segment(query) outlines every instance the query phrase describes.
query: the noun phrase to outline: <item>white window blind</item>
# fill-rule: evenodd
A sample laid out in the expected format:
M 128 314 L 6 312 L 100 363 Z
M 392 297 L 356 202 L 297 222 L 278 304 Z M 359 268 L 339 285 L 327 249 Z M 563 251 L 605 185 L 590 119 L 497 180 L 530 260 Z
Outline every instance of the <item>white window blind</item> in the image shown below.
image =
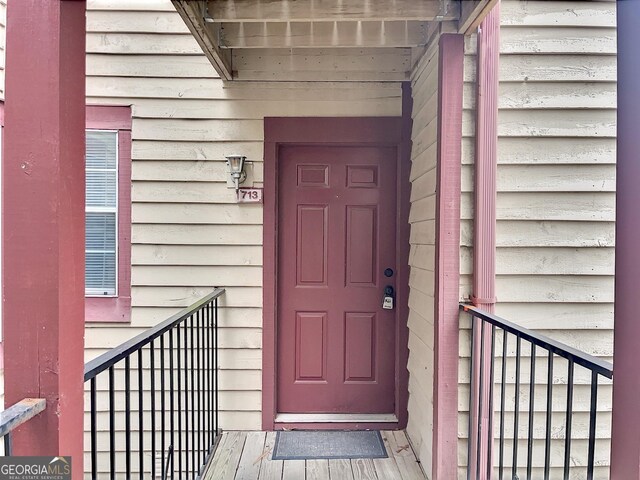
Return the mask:
M 85 291 L 86 296 L 117 296 L 117 236 L 118 181 L 117 176 L 118 160 L 117 156 L 118 146 L 118 131 L 86 130 L 86 204 Z

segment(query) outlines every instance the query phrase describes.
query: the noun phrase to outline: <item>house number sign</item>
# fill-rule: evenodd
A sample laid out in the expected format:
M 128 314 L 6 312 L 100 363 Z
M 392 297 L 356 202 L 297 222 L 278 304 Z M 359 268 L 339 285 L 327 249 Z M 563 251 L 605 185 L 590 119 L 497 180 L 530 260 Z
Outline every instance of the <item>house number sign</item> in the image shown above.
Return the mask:
M 237 193 L 237 203 L 262 203 L 263 199 L 263 189 L 259 188 L 240 188 Z

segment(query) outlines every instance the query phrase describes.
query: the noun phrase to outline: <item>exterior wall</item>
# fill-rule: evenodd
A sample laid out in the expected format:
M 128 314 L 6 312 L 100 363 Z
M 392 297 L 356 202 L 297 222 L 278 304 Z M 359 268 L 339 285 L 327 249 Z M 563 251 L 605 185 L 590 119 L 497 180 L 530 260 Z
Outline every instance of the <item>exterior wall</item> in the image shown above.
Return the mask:
M 401 115 L 400 84 L 312 83 L 259 83 L 223 85 L 168 0 L 136 10 L 135 2 L 89 0 L 87 48 L 87 99 L 88 103 L 133 106 L 132 178 L 132 324 L 90 324 L 86 331 L 86 359 L 92 358 L 158 322 L 207 293 L 215 285 L 229 287 L 223 302 L 221 426 L 226 429 L 260 429 L 261 350 L 262 207 L 233 204 L 233 193 L 225 187 L 224 154 L 240 152 L 256 162 L 256 181 L 262 181 L 262 119 L 266 116 L 302 116 Z M 577 347 L 607 358 L 612 356 L 615 135 L 615 2 L 521 2 L 504 0 L 502 7 L 498 190 L 497 314 Z M 410 389 L 408 433 L 426 472 L 431 472 L 433 356 L 433 291 L 435 210 L 437 83 L 437 48 L 431 48 L 417 64 L 412 74 L 413 98 L 410 317 Z M 474 117 L 475 38 L 467 42 L 462 185 L 461 300 L 471 294 L 473 133 Z M 460 438 L 464 437 L 466 425 L 468 366 L 463 348 L 460 375 Z M 577 436 L 585 433 L 586 392 L 576 397 Z M 4 35 L 0 34 L 0 95 L 4 97 Z M 609 386 L 603 388 L 599 409 L 611 411 Z M 598 449 L 601 477 L 608 461 Z M 0 2 L 0 30 L 4 29 L 4 2 Z M 461 440 L 460 465 L 465 464 L 464 444 Z M 537 368 L 541 380 L 546 368 L 543 361 Z M 560 364 L 555 382 L 563 382 Z M 598 425 L 605 437 L 608 425 Z
M 496 314 L 591 354 L 612 359 L 614 243 L 616 76 L 615 2 L 514 1 L 503 0 L 501 8 L 501 41 L 499 113 L 496 284 Z M 469 37 L 466 44 L 465 81 L 465 109 L 462 182 L 461 299 L 466 301 L 471 293 L 473 222 L 473 188 L 475 69 L 475 38 Z M 572 455 L 575 465 L 586 465 L 586 435 L 588 431 L 588 375 L 578 367 L 575 380 L 573 434 Z M 611 399 L 611 382 L 601 380 L 599 395 L 598 440 L 596 450 L 596 478 L 607 478 Z M 468 334 L 461 337 L 459 438 L 466 437 L 468 400 Z M 566 362 L 554 363 L 554 411 L 565 410 Z M 554 437 L 552 466 L 562 466 L 564 416 L 557 413 L 552 422 Z M 536 388 L 535 437 L 544 435 L 545 388 Z M 520 398 L 522 409 L 528 405 L 528 360 L 523 360 Z M 513 394 L 508 392 L 506 426 L 510 435 L 513 422 Z M 546 359 L 540 358 L 536 364 L 536 378 L 539 383 L 546 381 Z M 538 441 L 534 451 L 534 467 L 541 467 L 545 459 Z M 466 441 L 459 442 L 460 466 L 466 464 Z M 514 362 L 508 359 L 509 382 L 513 382 Z M 526 436 L 526 417 L 521 416 L 520 433 Z M 584 469 L 575 468 L 575 478 L 584 478 Z M 526 456 L 526 441 L 518 449 Z M 541 469 L 532 476 L 541 477 Z
M 234 191 L 226 188 L 225 154 L 242 153 L 255 163 L 255 180 L 262 183 L 263 123 L 264 116 L 401 116 L 401 84 L 313 83 L 235 83 L 224 86 L 168 0 L 147 3 L 143 12 L 118 1 L 89 0 L 87 48 L 87 103 L 133 106 L 132 138 L 132 324 L 88 324 L 86 331 L 86 359 L 92 358 L 158 322 L 212 290 L 213 285 L 226 287 L 221 316 L 221 425 L 224 430 L 261 428 L 262 210 L 260 205 L 236 205 Z
M 436 191 L 438 87 L 438 47 L 436 41 L 420 59 L 412 71 L 413 118 L 411 184 L 411 207 L 409 220 L 411 225 L 410 241 L 411 245 L 410 255 L 409 336 L 409 416 L 407 432 L 424 470 L 428 475 L 432 470 L 434 330 L 434 296 Z

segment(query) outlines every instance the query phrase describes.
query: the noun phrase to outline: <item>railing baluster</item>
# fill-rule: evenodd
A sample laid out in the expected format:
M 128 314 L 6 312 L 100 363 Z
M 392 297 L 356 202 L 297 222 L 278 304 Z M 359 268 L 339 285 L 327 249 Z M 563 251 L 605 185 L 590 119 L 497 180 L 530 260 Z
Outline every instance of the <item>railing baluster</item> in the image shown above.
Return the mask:
M 115 462 L 115 410 L 114 387 L 114 367 L 111 366 L 108 373 L 109 377 L 109 443 L 110 449 L 109 453 L 110 475 L 110 480 L 115 480 L 116 463 Z
M 469 373 L 470 377 L 469 396 L 468 421 L 468 437 L 467 439 L 468 443 L 467 448 L 468 452 L 467 463 L 468 466 L 467 471 L 467 480 L 471 479 L 472 470 L 471 467 L 473 458 L 472 453 L 473 453 L 472 422 L 475 405 L 475 378 L 474 369 L 475 347 L 475 316 L 471 315 L 470 340 L 470 357 L 469 361 L 470 365 Z
M 161 450 L 160 454 L 161 458 L 161 473 L 165 463 L 165 452 L 166 442 L 165 438 L 166 434 L 166 424 L 165 413 L 166 409 L 165 386 L 165 365 L 164 342 L 164 334 L 160 336 L 160 372 L 161 396 L 160 401 L 161 415 L 160 419 L 161 423 Z
M 553 388 L 553 352 L 549 350 L 548 359 L 547 384 L 547 399 L 546 422 L 545 451 L 544 478 L 545 480 L 549 480 L 550 468 L 551 442 L 551 432 L 552 410 Z
M 591 388 L 590 411 L 589 434 L 588 451 L 587 480 L 593 480 L 594 470 L 595 449 L 597 402 L 598 378 L 597 372 L 593 371 L 591 377 Z
M 527 479 L 532 480 L 532 467 L 533 461 L 532 457 L 533 451 L 533 427 L 534 419 L 535 387 L 536 348 L 535 344 L 531 344 L 530 380 L 529 399 L 528 435 L 527 443 Z
M 479 380 L 478 395 L 478 412 L 477 410 L 478 419 L 476 463 L 476 478 L 480 480 L 481 464 L 482 438 L 483 407 L 484 387 L 484 369 L 485 357 L 484 359 L 485 351 L 485 327 L 483 322 L 478 322 L 480 330 L 480 348 L 478 380 Z
M 214 369 L 215 387 L 214 391 L 215 407 L 215 427 L 217 432 L 219 428 L 219 374 L 218 351 L 218 298 L 216 297 L 214 301 Z
M 564 457 L 563 480 L 569 480 L 570 459 L 571 445 L 572 415 L 573 406 L 574 376 L 574 362 L 569 359 L 568 366 L 567 397 L 567 407 L 565 425 L 565 448 Z
M 96 379 L 94 376 L 90 381 L 91 414 L 90 412 L 91 420 L 91 476 L 92 480 L 97 480 L 97 472 L 98 468 L 97 463 L 97 416 L 96 412 L 97 408 L 96 403 Z M 5 455 L 9 456 L 11 454 L 6 452 L 6 443 L 5 446 Z M 8 435 L 6 435 L 5 442 L 8 437 Z
M 156 475 L 156 468 L 155 464 L 156 462 L 156 413 L 155 398 L 156 394 L 155 385 L 155 348 L 154 341 L 151 341 L 150 346 L 150 386 L 151 390 L 150 393 L 151 397 L 150 401 L 151 413 L 151 448 L 152 452 L 151 461 L 152 478 L 155 479 Z
M 211 422 L 213 433 L 213 442 L 217 442 L 218 430 L 218 425 L 216 421 L 215 411 L 216 407 L 216 400 L 213 391 L 217 388 L 215 374 L 214 370 L 215 366 L 215 362 L 213 358 L 213 353 L 215 346 L 213 335 L 213 323 L 215 322 L 215 318 L 213 309 L 213 305 L 209 305 L 210 320 L 209 325 L 209 367 L 210 365 L 209 373 L 209 377 L 211 380 L 211 388 L 209 391 L 209 398 L 211 401 L 211 407 L 209 410 L 209 415 L 211 418 Z
M 129 479 L 131 475 L 131 430 L 130 423 L 131 415 L 130 400 L 131 396 L 130 387 L 130 356 L 126 356 L 124 364 L 125 372 L 125 465 L 126 477 Z
M 175 415 L 174 392 L 174 379 L 175 375 L 174 370 L 174 330 L 169 330 L 169 368 L 170 372 L 169 381 L 169 391 L 170 413 L 170 437 L 171 439 L 169 447 L 170 449 L 174 449 L 175 443 Z M 171 458 L 170 462 L 171 466 L 171 479 L 174 480 L 175 462 L 175 453 Z
M 203 463 L 207 463 L 208 453 L 208 446 L 207 437 L 208 433 L 207 418 L 207 403 L 206 380 L 207 376 L 206 365 L 206 329 L 206 309 L 203 309 L 201 319 L 200 330 L 199 330 L 201 341 L 200 359 L 201 363 L 201 387 L 202 423 Z
M 205 387 L 205 377 L 206 373 L 204 368 L 205 360 L 205 348 L 203 331 L 205 319 L 205 311 L 203 308 L 200 313 L 200 318 L 198 332 L 199 338 L 198 342 L 199 346 L 198 350 L 199 374 L 199 384 L 200 388 L 199 395 L 199 408 L 200 428 L 201 456 L 201 464 L 205 464 L 207 456 L 206 453 L 207 444 L 206 439 L 206 406 L 205 402 L 206 398 Z
M 176 329 L 177 360 L 177 415 L 178 451 L 177 449 L 178 460 L 178 479 L 183 480 L 183 465 L 182 432 L 182 405 L 181 382 L 181 344 L 180 325 Z M 176 453 L 174 449 L 174 455 Z
M 212 431 L 211 417 L 209 413 L 211 410 L 210 394 L 209 396 L 210 384 L 209 346 L 208 337 L 208 323 L 210 318 L 209 311 L 209 306 L 207 305 L 204 309 L 204 319 L 202 327 L 202 331 L 204 346 L 203 351 L 204 367 L 204 371 L 203 375 L 204 379 L 204 399 L 206 411 L 204 415 L 205 421 L 206 457 L 208 457 L 212 440 Z
M 142 348 L 138 352 L 138 406 L 139 410 L 138 417 L 139 452 L 139 476 L 140 480 L 144 480 L 144 422 L 143 399 L 143 361 Z
M 194 337 L 194 326 L 196 314 L 191 317 L 189 326 L 190 336 L 190 356 L 191 366 L 190 370 L 191 382 L 191 436 L 192 440 L 191 445 L 192 469 L 194 474 L 197 474 L 196 457 L 197 459 L 196 450 L 196 437 L 195 414 L 195 363 L 194 358 L 195 354 Z
M 202 388 L 203 390 L 201 374 L 202 370 L 201 357 L 202 353 L 201 332 L 201 328 L 203 312 L 200 309 L 197 313 L 196 330 L 196 355 L 197 365 L 196 369 L 197 387 L 198 411 L 197 417 L 198 419 L 198 460 L 201 465 L 204 463 L 203 446 L 202 404 Z
M 185 464 L 186 478 L 189 478 L 190 468 L 190 457 L 189 418 L 189 383 L 188 358 L 189 351 L 187 326 L 192 317 L 190 315 L 183 324 L 184 334 L 184 347 L 183 351 L 184 357 L 184 407 L 185 439 Z
M 513 440 L 512 476 L 512 478 L 517 477 L 518 461 L 519 422 L 519 399 L 520 379 L 521 345 L 521 339 L 519 335 L 515 337 L 517 341 L 516 346 L 516 362 L 515 385 L 514 417 Z
M 494 405 L 494 391 L 495 381 L 494 377 L 495 353 L 495 341 L 496 329 L 493 324 L 491 327 L 491 359 L 490 372 L 489 405 L 489 418 L 487 436 L 488 449 L 487 456 L 487 479 L 492 478 L 493 464 L 493 448 L 494 436 L 493 427 Z
M 508 350 L 508 335 L 504 329 L 502 338 L 503 342 L 503 347 L 501 365 L 501 395 L 500 418 L 500 429 L 499 452 L 499 462 L 498 466 L 499 474 L 499 480 L 503 480 L 504 466 L 504 446 L 505 424 L 504 420 L 505 414 L 506 380 L 506 362 Z
M 12 435 L 13 434 L 9 433 L 4 436 L 4 442 L 5 456 L 9 457 L 12 456 Z

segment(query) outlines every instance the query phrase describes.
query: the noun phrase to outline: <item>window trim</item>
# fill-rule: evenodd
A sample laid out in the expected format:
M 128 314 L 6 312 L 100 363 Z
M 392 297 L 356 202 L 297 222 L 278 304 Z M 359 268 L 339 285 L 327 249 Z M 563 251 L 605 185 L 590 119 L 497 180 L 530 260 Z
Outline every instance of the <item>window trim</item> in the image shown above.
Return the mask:
M 118 184 L 117 207 L 117 281 L 116 288 L 117 296 L 98 297 L 94 296 L 85 296 L 85 322 L 117 323 L 130 322 L 131 318 L 131 145 L 131 107 L 119 106 L 86 105 L 86 124 L 85 129 L 100 130 L 114 130 L 118 132 L 118 167 L 117 174 Z

